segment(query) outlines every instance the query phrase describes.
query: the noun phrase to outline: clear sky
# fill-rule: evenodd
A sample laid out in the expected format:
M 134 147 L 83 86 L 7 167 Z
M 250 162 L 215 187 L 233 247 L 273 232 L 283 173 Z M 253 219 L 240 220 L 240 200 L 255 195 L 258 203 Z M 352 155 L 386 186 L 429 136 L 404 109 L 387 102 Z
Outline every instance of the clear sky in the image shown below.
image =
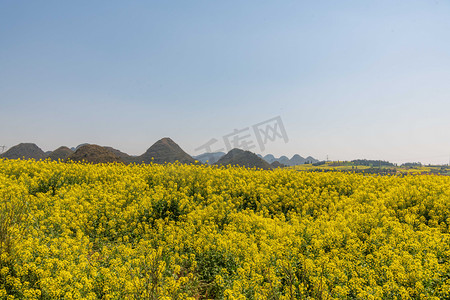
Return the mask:
M 382 159 L 398 162 L 417 161 L 428 163 L 448 163 L 450 154 L 450 2 L 420 0 L 350 1 L 53 1 L 0 1 L 0 145 L 11 146 L 21 142 L 34 142 L 47 152 L 65 144 L 70 147 L 86 142 L 112 146 L 132 154 L 141 154 L 158 139 L 169 136 L 190 154 L 201 154 L 193 150 L 215 137 L 223 145 L 222 136 L 280 115 L 289 139 L 287 143 L 280 139 L 267 143 L 264 151 L 257 147 L 252 150 L 264 154 L 313 156 L 319 159 L 346 160 L 359 158 Z

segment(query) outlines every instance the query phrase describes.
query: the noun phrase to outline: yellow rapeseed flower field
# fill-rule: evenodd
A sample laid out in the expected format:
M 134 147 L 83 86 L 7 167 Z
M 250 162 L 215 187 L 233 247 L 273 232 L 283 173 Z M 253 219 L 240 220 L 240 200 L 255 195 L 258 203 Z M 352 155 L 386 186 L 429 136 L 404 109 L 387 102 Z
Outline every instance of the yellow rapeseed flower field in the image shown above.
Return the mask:
M 25 160 L 0 160 L 0 299 L 450 299 L 450 176 L 369 176 L 338 172 L 314 173 L 285 169 L 266 171 L 236 167 L 217 167 L 175 164 L 157 165 L 88 164 Z

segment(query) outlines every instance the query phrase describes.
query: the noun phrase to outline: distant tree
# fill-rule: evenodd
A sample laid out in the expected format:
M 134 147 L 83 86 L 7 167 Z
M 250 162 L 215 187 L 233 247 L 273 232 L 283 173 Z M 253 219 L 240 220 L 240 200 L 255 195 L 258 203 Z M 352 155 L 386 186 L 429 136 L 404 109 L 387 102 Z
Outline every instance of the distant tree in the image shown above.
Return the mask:
M 376 167 L 393 167 L 396 166 L 392 163 L 388 161 L 378 160 L 371 160 L 363 159 L 360 159 L 356 160 L 352 160 L 352 162 L 354 165 Z
M 422 164 L 419 162 L 407 162 L 409 163 L 405 163 L 400 166 L 402 167 L 411 168 L 418 167 L 422 167 Z

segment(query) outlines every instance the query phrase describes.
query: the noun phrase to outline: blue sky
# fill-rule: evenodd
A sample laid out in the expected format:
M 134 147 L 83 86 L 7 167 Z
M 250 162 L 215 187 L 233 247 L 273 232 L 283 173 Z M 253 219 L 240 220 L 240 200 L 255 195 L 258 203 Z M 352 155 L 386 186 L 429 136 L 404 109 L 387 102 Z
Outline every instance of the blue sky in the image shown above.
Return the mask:
M 450 1 L 140 1 L 0 1 L 0 145 L 11 146 L 20 142 L 34 142 L 45 150 L 52 150 L 62 145 L 73 146 L 85 142 L 110 145 L 131 154 L 140 154 L 161 137 L 169 136 L 190 154 L 200 154 L 193 150 L 213 138 L 220 140 L 235 129 L 243 129 L 276 116 L 281 116 L 289 139 L 288 144 L 279 139 L 267 144 L 264 152 L 256 147 L 252 151 L 291 156 L 296 153 L 321 159 L 343 160 L 360 158 L 383 159 L 396 162 L 419 161 L 430 163 L 448 163 L 450 150 Z

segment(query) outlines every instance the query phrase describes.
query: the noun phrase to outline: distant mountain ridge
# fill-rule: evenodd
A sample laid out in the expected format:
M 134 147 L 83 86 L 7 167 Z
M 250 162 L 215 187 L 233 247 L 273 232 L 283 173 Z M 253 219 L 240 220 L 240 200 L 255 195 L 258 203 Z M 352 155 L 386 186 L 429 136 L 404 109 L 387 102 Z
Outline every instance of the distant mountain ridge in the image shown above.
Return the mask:
M 306 158 L 304 158 L 298 154 L 296 154 L 290 159 L 286 156 L 282 156 L 278 158 L 274 157 L 274 155 L 270 154 L 268 154 L 263 157 L 262 158 L 269 163 L 277 162 L 283 165 L 288 166 L 292 166 L 299 165 L 307 163 L 315 163 L 320 161 L 310 156 Z
M 61 160 L 65 160 L 71 155 L 75 152 L 69 148 L 65 146 L 62 146 L 57 149 L 53 151 L 50 151 L 47 156 L 50 160 L 54 160 L 56 161 Z
M 280 163 L 277 161 L 273 161 L 270 165 L 274 168 L 282 168 L 287 166 Z
M 191 164 L 195 163 L 195 159 L 188 154 L 177 144 L 170 138 L 166 137 L 166 138 L 161 139 L 155 143 L 143 154 L 135 158 L 135 162 L 141 162 L 149 164 L 150 162 L 162 164 L 165 163 L 173 163 L 177 161 L 181 163 Z
M 192 157 L 202 163 L 215 164 L 220 158 L 224 156 L 226 154 L 223 152 L 214 152 L 210 153 L 205 153 L 195 156 Z
M 80 148 L 81 147 L 87 145 L 89 145 L 89 143 L 81 143 L 83 144 L 79 144 L 79 145 L 75 147 L 71 147 L 70 149 L 74 152 Z
M 260 154 L 255 154 L 259 157 L 263 159 L 270 164 L 277 162 L 276 166 L 280 167 L 281 166 L 285 167 L 288 166 L 292 166 L 299 165 L 307 163 L 316 163 L 320 161 L 311 156 L 304 158 L 298 154 L 296 154 L 290 159 L 286 156 L 282 156 L 278 158 L 272 154 L 268 154 L 264 156 Z M 226 154 L 223 152 L 214 152 L 210 153 L 205 153 L 198 155 L 192 157 L 203 163 L 205 163 L 208 161 L 209 164 L 213 164 L 218 161 L 221 157 Z
M 46 158 L 46 155 L 44 151 L 35 144 L 33 143 L 21 143 L 12 147 L 2 154 L 1 153 L 0 157 L 10 159 L 22 159 L 20 158 L 29 159 L 35 159 L 37 160 Z
M 215 165 L 235 165 L 244 166 L 250 168 L 257 168 L 267 170 L 273 169 L 271 165 L 260 157 L 253 153 L 249 151 L 245 151 L 240 149 L 234 148 L 216 162 Z
M 130 163 L 137 162 L 135 157 L 128 155 L 128 154 L 121 151 L 112 147 L 106 146 L 103 147 L 120 158 L 121 161 L 127 164 Z
M 49 151 L 45 152 L 36 145 L 31 143 L 22 143 L 12 147 L 0 156 L 0 157 L 12 159 L 23 158 L 27 159 L 31 158 L 38 159 L 63 160 L 86 161 L 94 163 L 115 162 L 144 164 L 155 163 L 161 164 L 178 162 L 188 164 L 192 164 L 198 162 L 212 164 L 235 164 L 250 167 L 255 167 L 265 169 L 271 169 L 274 167 L 281 167 L 299 165 L 307 162 L 314 163 L 319 161 L 309 155 L 306 159 L 296 153 L 290 160 L 287 156 L 282 156 L 278 158 L 271 154 L 268 154 L 264 156 L 239 149 L 233 149 L 227 153 L 221 152 L 205 153 L 192 157 L 170 138 L 166 137 L 156 142 L 141 155 L 137 156 L 130 155 L 112 147 L 85 143 L 72 148 L 63 146 L 53 151 Z
M 80 147 L 72 154 L 68 158 L 69 160 L 78 161 L 83 161 L 91 163 L 103 163 L 122 162 L 119 156 L 116 155 L 112 152 L 104 147 L 98 145 L 92 144 L 87 144 L 89 145 L 84 145 Z

